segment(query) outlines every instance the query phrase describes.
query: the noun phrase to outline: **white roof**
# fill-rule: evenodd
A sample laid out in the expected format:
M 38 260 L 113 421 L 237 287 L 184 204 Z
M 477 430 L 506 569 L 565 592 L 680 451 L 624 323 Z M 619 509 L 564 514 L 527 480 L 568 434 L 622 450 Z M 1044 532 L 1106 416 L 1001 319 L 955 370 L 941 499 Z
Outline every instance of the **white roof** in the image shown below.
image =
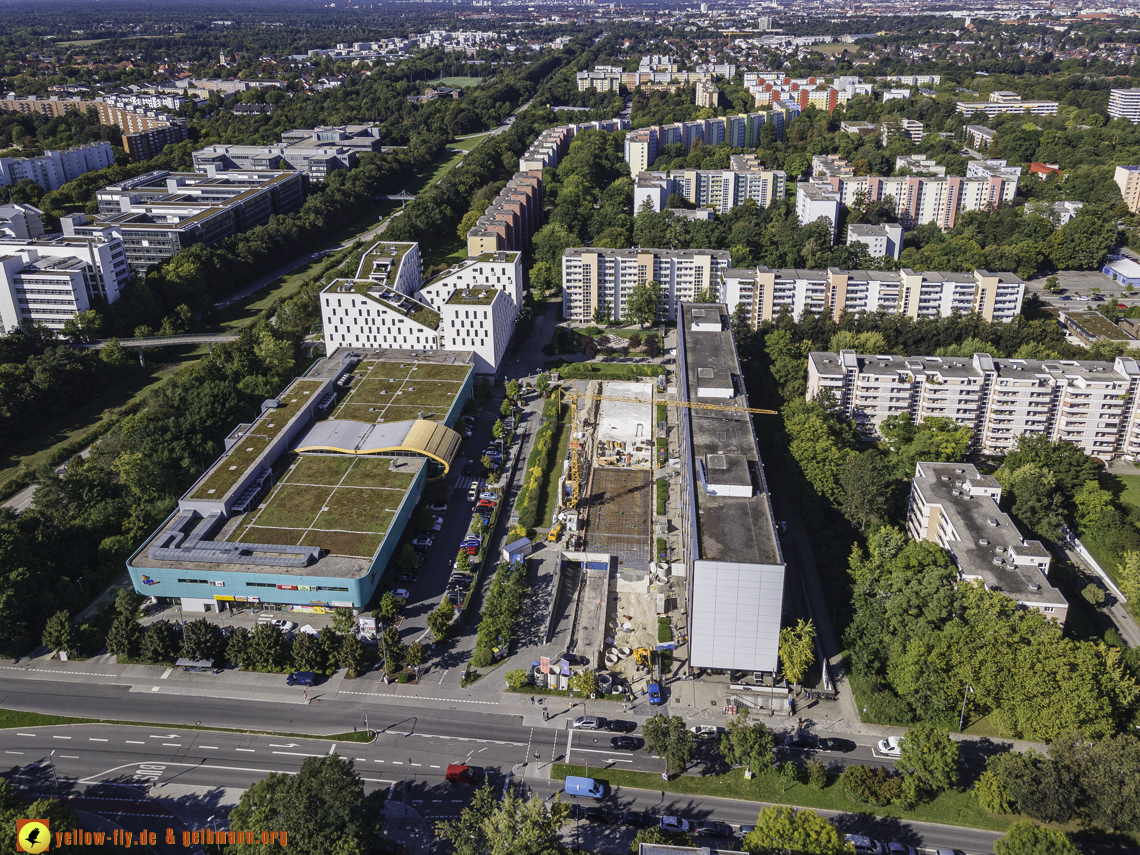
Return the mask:
M 637 402 L 602 400 L 596 434 L 597 441 L 625 441 L 650 438 L 653 432 L 652 383 L 608 382 L 603 385 L 603 397 L 633 398 Z
M 1107 263 L 1106 268 L 1110 269 L 1122 276 L 1129 279 L 1140 278 L 1140 264 L 1129 258 L 1123 258 Z

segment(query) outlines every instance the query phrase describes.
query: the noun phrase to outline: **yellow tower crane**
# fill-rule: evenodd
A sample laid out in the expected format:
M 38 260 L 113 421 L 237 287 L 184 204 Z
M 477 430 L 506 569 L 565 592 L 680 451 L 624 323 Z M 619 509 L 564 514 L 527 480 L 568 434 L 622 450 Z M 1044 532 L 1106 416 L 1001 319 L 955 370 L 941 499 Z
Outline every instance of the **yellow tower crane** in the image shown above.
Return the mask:
M 616 396 L 596 395 L 580 392 L 572 385 L 563 385 L 556 390 L 560 394 L 559 408 L 569 400 L 571 410 L 571 437 L 569 441 L 571 477 L 571 493 L 568 507 L 572 509 L 577 507 L 580 496 L 580 462 L 581 442 L 573 435 L 577 420 L 577 403 L 579 399 L 623 402 L 644 404 L 650 403 L 638 398 Z M 731 405 L 673 400 L 660 400 L 653 403 L 699 410 L 725 411 L 771 415 L 778 414 L 775 410 L 752 408 Z

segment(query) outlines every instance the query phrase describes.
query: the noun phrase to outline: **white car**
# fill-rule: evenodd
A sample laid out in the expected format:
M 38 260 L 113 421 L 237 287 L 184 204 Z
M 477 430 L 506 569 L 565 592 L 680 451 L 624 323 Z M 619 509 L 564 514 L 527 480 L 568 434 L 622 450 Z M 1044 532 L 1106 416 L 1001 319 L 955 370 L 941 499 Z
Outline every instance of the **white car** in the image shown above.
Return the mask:
M 881 740 L 877 744 L 877 749 L 879 753 L 886 756 L 895 757 L 901 756 L 901 743 L 902 737 L 891 736 Z
M 392 591 L 393 597 L 398 600 L 402 600 L 406 601 L 410 597 L 410 593 L 407 589 L 399 588 Z
M 283 631 L 291 631 L 297 628 L 297 623 L 282 619 L 271 620 L 270 624 Z
M 433 538 L 429 537 L 416 537 L 412 542 L 412 546 L 426 547 L 430 547 L 433 542 Z
M 429 510 L 435 513 L 444 513 L 447 508 L 447 504 L 437 503 L 429 505 Z
M 661 831 L 670 832 L 689 833 L 691 826 L 688 820 L 675 816 L 666 815 L 661 817 L 660 826 Z

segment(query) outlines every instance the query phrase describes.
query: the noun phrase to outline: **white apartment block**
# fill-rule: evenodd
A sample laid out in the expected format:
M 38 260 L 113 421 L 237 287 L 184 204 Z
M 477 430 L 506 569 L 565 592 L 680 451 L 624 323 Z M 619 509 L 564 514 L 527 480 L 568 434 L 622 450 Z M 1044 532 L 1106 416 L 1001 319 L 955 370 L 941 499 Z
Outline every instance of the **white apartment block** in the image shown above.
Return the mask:
M 28 241 L 0 240 L 0 329 L 6 331 L 24 322 L 31 322 L 59 330 L 71 318 L 103 302 L 110 303 L 118 299 L 129 278 L 129 269 L 122 240 L 106 235 L 98 238 L 57 237 L 53 239 Z
M 901 86 L 922 86 L 931 85 L 938 86 L 941 82 L 941 75 L 933 74 L 922 74 L 918 75 L 889 75 L 876 78 L 881 81 L 898 84 Z
M 10 185 L 22 180 L 30 180 L 49 192 L 57 190 L 63 185 L 88 172 L 106 168 L 114 164 L 112 144 L 104 141 L 63 151 L 49 150 L 39 157 L 0 158 L 0 186 Z
M 801 182 L 796 184 L 796 213 L 801 225 L 807 225 L 821 218 L 826 219 L 829 226 L 831 243 L 834 244 L 841 196 L 840 192 L 823 183 Z
M 651 169 L 665 145 L 679 142 L 687 154 L 698 138 L 706 145 L 727 144 L 733 148 L 754 148 L 760 145 L 762 130 L 766 124 L 774 127 L 777 139 L 783 139 L 784 129 L 790 121 L 800 115 L 801 109 L 797 104 L 775 102 L 771 110 L 737 115 L 647 127 L 631 131 L 625 138 L 625 158 L 632 176 Z
M 1108 110 L 1108 116 L 1113 119 L 1120 118 L 1126 119 L 1134 124 L 1140 123 L 1140 89 L 1136 88 L 1129 89 L 1111 89 Z
M 1025 541 L 1010 517 L 1000 510 L 1001 486 L 994 476 L 980 474 L 971 464 L 919 462 L 912 482 L 907 523 L 908 534 L 915 540 L 937 543 L 951 554 L 957 567 L 959 582 L 980 582 L 989 590 L 1000 592 L 1025 608 L 1035 609 L 1063 625 L 1067 617 L 1068 603 L 1060 592 L 1048 582 L 1051 555 L 1039 541 Z
M 958 101 L 956 105 L 956 112 L 970 117 L 976 113 L 983 113 L 990 117 L 1003 113 L 1026 113 L 1032 115 L 1056 115 L 1059 103 L 1055 101 L 1023 101 L 1014 93 L 1002 93 L 996 92 L 990 94 L 990 100 L 982 102 L 970 101 Z
M 339 347 L 352 348 L 439 351 L 470 351 L 475 354 L 476 374 L 496 375 L 516 322 L 522 287 L 521 254 L 516 252 L 490 252 L 464 262 L 421 284 L 421 262 L 417 243 L 379 242 L 363 257 L 355 279 L 337 279 L 321 292 L 321 307 L 326 353 L 330 355 Z
M 661 212 L 669 195 L 676 193 L 701 208 L 710 208 L 722 215 L 750 198 L 761 208 L 765 208 L 775 200 L 784 198 L 786 191 L 786 172 L 763 169 L 754 155 L 732 155 L 729 170 L 678 170 L 668 174 L 663 172 L 644 172 L 637 175 L 634 199 L 634 212 L 641 212 L 645 201 L 649 201 L 653 211 Z
M 848 224 L 847 244 L 862 243 L 866 245 L 871 258 L 879 258 L 888 256 L 898 260 L 901 254 L 904 232 L 900 225 L 892 223 L 886 223 L 881 225 L 859 224 Z
M 887 146 L 893 137 L 900 135 L 905 137 L 917 146 L 922 140 L 924 127 L 922 122 L 905 118 L 892 118 L 882 122 L 880 134 L 882 146 Z M 885 92 L 883 100 L 888 100 Z
M 837 405 L 867 439 L 878 438 L 883 419 L 908 412 L 917 423 L 928 417 L 947 417 L 973 429 L 975 445 L 987 454 L 1007 454 L 1022 434 L 1041 434 L 1052 440 L 1068 440 L 1090 455 L 1106 461 L 1121 456 L 1131 460 L 1140 456 L 1140 415 L 1136 391 L 1140 383 L 1140 365 L 1133 357 L 1119 356 L 1114 363 L 1092 361 L 997 359 L 981 352 L 972 358 L 950 357 L 862 355 L 847 351 L 813 353 L 809 356 L 807 397 L 813 398 L 827 388 L 834 396 Z
M 995 131 L 982 125 L 967 125 L 966 130 L 972 146 L 984 152 L 994 140 L 995 136 Z
M 1117 165 L 1114 172 L 1114 181 L 1119 188 L 1124 202 L 1132 213 L 1140 213 L 1140 166 L 1134 165 Z
M 947 317 L 955 312 L 966 313 L 977 312 L 987 320 L 1008 322 L 1019 314 L 1025 290 L 1024 282 L 1011 273 L 993 273 L 979 269 L 972 273 L 899 271 L 770 269 L 761 267 L 756 269 L 726 269 L 718 282 L 718 300 L 727 303 L 732 312 L 741 303 L 752 328 L 775 318 L 785 310 L 798 319 L 805 311 L 817 314 L 827 313 L 837 321 L 846 313 L 884 312 L 912 317 Z
M 42 238 L 45 234 L 42 221 L 42 211 L 34 206 L 22 203 L 15 203 L 0 206 L 0 239 L 32 240 Z
M 595 310 L 608 309 L 612 320 L 628 320 L 627 305 L 634 288 L 639 284 L 656 282 L 662 290 L 657 312 L 657 320 L 672 321 L 677 318 L 679 302 L 691 302 L 707 288 L 716 291 L 721 273 L 729 267 L 730 253 L 726 251 L 702 249 L 669 250 L 665 249 L 615 249 L 582 247 L 565 249 L 562 259 L 564 316 L 567 320 L 587 322 L 593 320 Z

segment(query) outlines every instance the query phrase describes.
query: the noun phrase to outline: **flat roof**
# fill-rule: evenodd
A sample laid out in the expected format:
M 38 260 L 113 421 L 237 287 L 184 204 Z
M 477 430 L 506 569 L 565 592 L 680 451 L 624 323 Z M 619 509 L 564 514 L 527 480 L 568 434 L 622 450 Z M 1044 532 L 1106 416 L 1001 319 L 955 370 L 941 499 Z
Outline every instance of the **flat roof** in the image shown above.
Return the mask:
M 601 400 L 597 428 L 595 433 L 598 445 L 608 441 L 628 442 L 637 439 L 653 445 L 655 433 L 652 402 L 653 390 L 652 382 L 645 383 L 608 381 L 604 385 L 602 394 L 608 397 L 630 398 L 634 401 Z
M 400 422 L 420 418 L 443 422 L 473 367 L 469 362 L 426 361 L 419 352 L 404 359 L 391 357 L 387 351 L 377 351 L 379 358 L 370 354 L 356 367 L 357 377 L 349 392 L 331 414 L 331 419 L 345 419 L 368 423 Z M 447 356 L 463 356 L 448 352 Z
M 961 539 L 950 543 L 949 547 L 963 576 L 982 579 L 987 587 L 1022 602 L 1066 607 L 1069 603 L 1035 566 L 1020 566 L 1013 563 L 1012 554 L 1046 558 L 1049 554 L 1038 541 L 1026 541 L 1010 517 L 1000 509 L 996 501 L 984 493 L 971 493 L 971 488 L 1001 489 L 994 476 L 983 475 L 971 464 L 919 462 L 912 488 L 920 491 L 927 504 L 937 504 L 947 516 Z
M 775 529 L 769 498 L 750 413 L 729 410 L 690 408 L 684 409 L 691 440 L 685 465 L 694 494 L 697 514 L 693 561 L 691 661 L 695 667 L 765 671 L 776 671 L 784 584 L 784 562 Z M 682 339 L 679 364 L 681 400 L 725 406 L 747 407 L 728 311 L 724 304 L 682 304 L 679 326 Z M 701 374 L 709 371 L 729 382 L 730 396 L 700 397 L 697 390 L 708 387 Z M 707 492 L 710 477 L 716 485 L 733 487 L 717 496 Z M 710 458 L 717 471 L 710 476 Z

